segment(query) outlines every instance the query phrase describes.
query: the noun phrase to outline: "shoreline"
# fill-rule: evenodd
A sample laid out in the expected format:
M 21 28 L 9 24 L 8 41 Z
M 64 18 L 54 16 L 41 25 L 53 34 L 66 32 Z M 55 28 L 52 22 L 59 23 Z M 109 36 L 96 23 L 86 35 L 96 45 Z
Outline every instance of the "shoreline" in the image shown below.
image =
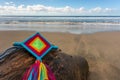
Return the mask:
M 102 35 L 107 34 L 111 33 L 110 34 L 114 33 L 112 34 L 116 33 L 120 33 L 119 29 L 118 31 L 104 31 L 100 32 L 88 33 L 83 33 L 79 34 L 67 32 L 53 32 L 43 31 L 39 31 L 25 30 L 0 30 L 0 38 L 3 38 L 1 37 L 5 38 L 8 40 L 12 40 L 11 39 L 11 38 L 9 39 L 8 38 L 11 37 L 14 37 L 12 38 L 14 41 L 18 41 L 16 40 L 20 41 L 21 40 L 22 41 L 33 34 L 37 33 L 35 32 L 39 32 L 44 35 L 45 35 L 45 39 L 47 36 L 48 40 L 49 40 L 49 39 L 54 41 L 51 42 L 55 41 L 56 42 L 55 40 L 51 39 L 52 38 L 58 36 L 56 35 L 60 36 L 63 36 L 62 39 L 63 37 L 64 39 L 64 35 L 68 36 L 68 38 L 73 37 L 73 38 L 77 36 L 78 37 L 79 36 L 80 37 L 86 35 L 91 35 L 104 34 Z M 0 53 L 4 48 L 1 49 L 0 47 Z M 8 46 L 5 47 L 6 49 L 10 47 Z M 3 43 L 5 43 L 4 40 Z M 2 46 L 1 43 L 0 46 Z M 7 35 L 6 37 L 6 33 Z M 9 37 L 7 38 L 7 37 L 8 36 Z M 18 36 L 20 37 L 17 37 Z M 12 44 L 11 45 L 12 47 Z

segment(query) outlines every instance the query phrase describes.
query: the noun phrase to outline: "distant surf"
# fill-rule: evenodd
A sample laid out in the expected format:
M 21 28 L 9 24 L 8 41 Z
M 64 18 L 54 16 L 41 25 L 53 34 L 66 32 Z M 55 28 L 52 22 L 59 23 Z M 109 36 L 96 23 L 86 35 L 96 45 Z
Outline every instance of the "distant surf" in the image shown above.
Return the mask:
M 67 32 L 79 34 L 84 33 L 91 33 L 105 31 L 120 31 L 120 16 L 0 16 L 0 30 L 26 30 L 39 31 L 56 32 Z

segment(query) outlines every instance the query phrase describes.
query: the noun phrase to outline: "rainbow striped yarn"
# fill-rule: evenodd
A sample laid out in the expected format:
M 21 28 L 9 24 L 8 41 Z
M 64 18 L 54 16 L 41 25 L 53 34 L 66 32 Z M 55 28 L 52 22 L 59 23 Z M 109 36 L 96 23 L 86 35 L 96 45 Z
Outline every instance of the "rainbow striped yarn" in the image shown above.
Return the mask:
M 22 80 L 56 80 L 55 77 L 51 71 L 49 67 L 42 62 L 41 62 L 38 60 L 36 60 L 34 64 L 28 69 L 24 75 Z
M 42 58 L 52 49 L 57 49 L 58 47 L 53 45 L 47 40 L 39 33 L 37 31 L 37 33 L 31 36 L 22 42 L 16 42 L 12 45 L 22 47 L 24 48 L 37 59 L 33 65 L 28 69 L 24 75 L 22 80 L 56 80 L 53 74 L 48 66 L 42 62 Z

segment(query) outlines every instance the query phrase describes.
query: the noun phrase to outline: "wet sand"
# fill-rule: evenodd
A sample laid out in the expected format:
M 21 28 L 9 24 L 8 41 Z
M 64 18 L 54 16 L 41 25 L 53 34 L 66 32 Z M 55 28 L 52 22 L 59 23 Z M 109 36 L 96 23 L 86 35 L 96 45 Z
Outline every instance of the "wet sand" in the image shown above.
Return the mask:
M 120 71 L 120 36 L 120 32 L 105 32 L 89 34 L 81 34 L 77 35 L 77 34 L 64 33 L 46 32 L 42 32 L 42 35 L 46 38 L 53 44 L 59 46 L 60 49 L 64 52 L 70 55 L 75 56 L 73 55 L 78 55 L 82 56 L 86 58 L 89 64 L 90 69 L 90 73 L 89 80 L 120 80 L 120 75 L 119 77 Z M 13 42 L 20 42 L 22 41 L 34 33 L 36 32 L 28 31 L 0 31 L 0 52 L 2 52 L 6 49 L 12 46 Z

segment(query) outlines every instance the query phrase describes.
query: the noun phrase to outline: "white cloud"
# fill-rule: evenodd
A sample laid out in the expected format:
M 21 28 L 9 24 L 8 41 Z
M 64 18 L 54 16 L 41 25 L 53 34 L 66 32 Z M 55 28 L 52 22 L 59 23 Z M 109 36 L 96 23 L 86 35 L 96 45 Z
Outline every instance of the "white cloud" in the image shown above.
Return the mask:
M 17 14 L 15 15 L 19 14 L 18 15 L 24 14 L 28 15 L 31 14 L 35 15 L 34 14 L 40 15 L 44 13 L 47 14 L 54 14 L 52 13 L 57 14 L 75 14 L 73 15 L 78 14 L 90 14 L 95 13 L 93 14 L 97 13 L 95 14 L 100 13 L 105 13 L 112 12 L 112 9 L 110 8 L 104 8 L 104 9 L 100 7 L 98 7 L 90 9 L 86 9 L 83 7 L 78 8 L 74 8 L 69 6 L 61 7 L 55 7 L 42 5 L 38 4 L 39 5 L 30 5 L 24 6 L 26 5 L 20 5 L 16 6 L 13 2 L 6 2 L 4 6 L 1 6 L 0 4 L 0 14 L 3 15 L 1 14 L 6 14 L 7 15 L 8 14 L 13 15 Z
M 106 8 L 105 7 L 104 12 L 112 12 L 112 9 L 110 8 Z
M 14 2 L 5 2 L 4 5 L 10 5 L 8 6 L 12 5 L 10 6 L 15 6 Z
M 96 7 L 97 8 L 90 9 L 89 12 L 92 13 L 108 13 L 113 11 L 114 10 L 110 8 L 106 8 Z
M 5 5 L 11 5 L 15 3 L 12 2 L 5 2 Z
M 80 13 L 84 13 L 87 12 L 85 8 L 84 7 L 80 7 L 77 11 Z
M 102 8 L 101 7 L 97 7 L 90 10 L 90 12 L 91 12 L 94 13 L 92 12 L 98 13 L 102 12 Z

